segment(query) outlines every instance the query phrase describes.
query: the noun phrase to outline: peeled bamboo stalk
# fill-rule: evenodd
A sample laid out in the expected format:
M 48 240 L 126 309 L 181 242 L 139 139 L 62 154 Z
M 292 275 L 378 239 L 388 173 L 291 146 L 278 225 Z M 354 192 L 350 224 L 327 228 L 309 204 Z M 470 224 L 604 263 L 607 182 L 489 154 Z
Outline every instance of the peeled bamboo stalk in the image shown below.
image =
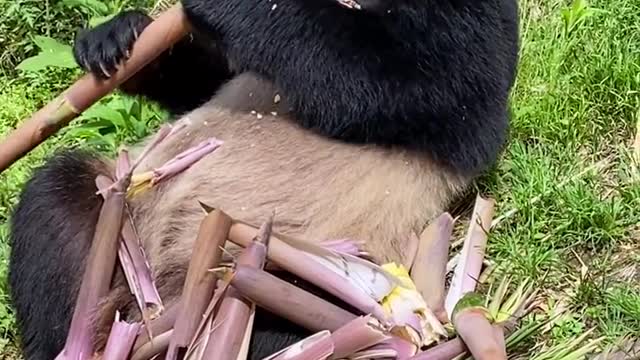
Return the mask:
M 156 287 L 152 277 L 150 269 L 140 242 L 135 232 L 129 212 L 125 204 L 122 227 L 119 240 L 118 256 L 131 291 L 136 299 L 139 308 L 143 316 L 146 330 L 150 331 L 149 323 L 151 318 L 163 311 L 164 309 Z M 104 191 L 113 185 L 112 181 L 106 177 L 99 177 L 96 181 L 99 192 L 104 195 Z M 122 165 L 116 169 L 116 177 L 126 176 L 129 167 Z M 126 162 L 128 166 L 128 157 L 120 157 L 127 160 L 119 161 L 120 164 Z
M 163 13 L 142 32 L 132 49 L 130 58 L 108 79 L 103 81 L 91 74 L 87 74 L 78 80 L 64 92 L 49 103 L 11 133 L 0 142 L 0 172 L 4 171 L 16 161 L 33 149 L 71 121 L 101 98 L 111 92 L 187 34 L 190 28 L 180 4 L 178 3 Z
M 217 266 L 221 258 L 224 245 L 228 235 L 231 224 L 231 218 L 220 210 L 214 210 L 205 217 L 201 224 L 199 232 L 193 248 L 193 255 L 188 270 L 182 295 L 181 304 L 175 325 L 173 334 L 167 355 L 167 359 L 176 359 L 181 351 L 186 351 L 196 332 L 199 323 L 215 290 L 216 278 L 209 270 Z

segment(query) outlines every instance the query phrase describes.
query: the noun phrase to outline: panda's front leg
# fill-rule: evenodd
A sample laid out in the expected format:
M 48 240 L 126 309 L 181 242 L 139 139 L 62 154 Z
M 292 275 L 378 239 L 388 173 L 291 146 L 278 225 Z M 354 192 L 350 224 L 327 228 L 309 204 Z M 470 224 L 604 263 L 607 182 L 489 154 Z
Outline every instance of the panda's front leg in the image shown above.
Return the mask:
M 159 103 L 173 113 L 182 113 L 193 109 L 209 99 L 221 85 L 232 77 L 226 60 L 216 42 L 191 33 L 187 38 L 183 39 L 124 83 L 120 89 L 130 94 L 145 96 Z M 101 79 L 109 78 L 116 72 L 118 67 L 130 56 L 134 44 L 144 29 L 154 20 L 139 9 L 119 13 L 112 19 L 93 28 L 81 31 L 76 38 L 73 51 L 77 63 L 86 71 Z

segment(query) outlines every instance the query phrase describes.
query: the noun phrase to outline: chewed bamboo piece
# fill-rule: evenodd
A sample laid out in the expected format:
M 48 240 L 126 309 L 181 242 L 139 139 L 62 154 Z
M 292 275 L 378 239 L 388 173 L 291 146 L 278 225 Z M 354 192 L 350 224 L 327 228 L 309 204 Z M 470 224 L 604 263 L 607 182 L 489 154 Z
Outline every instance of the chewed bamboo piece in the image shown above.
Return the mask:
M 102 358 L 102 360 L 127 360 L 132 349 L 133 344 L 140 328 L 142 324 L 138 323 L 129 324 L 119 319 L 119 313 L 116 313 L 116 318 L 111 330 Z
M 200 320 L 215 289 L 215 276 L 208 270 L 217 266 L 222 256 L 222 249 L 228 236 L 231 220 L 226 214 L 219 210 L 214 210 L 202 221 L 198 235 L 194 245 L 192 258 L 187 273 L 181 301 L 181 305 L 174 328 L 173 334 L 167 355 L 167 359 L 177 359 L 179 353 L 187 348 L 196 332 Z
M 111 92 L 170 47 L 184 37 L 191 30 L 180 3 L 178 3 L 166 11 L 142 31 L 131 51 L 131 57 L 108 79 L 103 81 L 97 78 L 92 74 L 87 74 L 78 80 L 64 92 L 34 114 L 0 142 L 0 173 L 71 121 L 101 98 Z
M 101 298 L 108 294 L 112 277 L 115 269 L 120 233 L 125 205 L 125 199 L 126 189 L 130 180 L 131 172 L 119 179 L 110 190 L 106 192 L 105 199 L 99 216 L 86 266 L 66 342 L 62 351 L 55 359 L 70 359 L 87 358 L 93 354 L 93 350 L 91 340 L 93 336 L 93 327 L 90 323 L 91 313 Z
M 487 241 L 487 232 L 489 229 L 494 212 L 495 201 L 492 199 L 485 199 L 478 195 L 475 204 L 468 231 L 466 236 L 458 263 L 455 269 L 454 274 L 445 302 L 445 307 L 450 320 L 455 306 L 465 293 L 474 291 L 480 274 L 484 259 L 484 253 Z
M 140 174 L 136 174 L 132 179 L 132 184 L 129 190 L 129 195 L 135 195 L 155 185 L 160 182 L 168 179 L 185 170 L 208 154 L 212 152 L 222 145 L 224 141 L 214 138 L 209 138 L 177 155 L 158 168 Z
M 414 260 L 411 270 L 411 277 L 429 308 L 431 308 L 440 321 L 444 323 L 448 322 L 448 317 L 444 305 L 446 293 L 445 287 L 446 269 L 448 258 L 449 243 L 453 228 L 454 220 L 449 213 L 444 213 L 437 218 L 425 229 L 421 235 L 417 253 Z
M 152 277 L 151 272 L 140 242 L 135 233 L 129 211 L 125 204 L 124 214 L 118 249 L 118 256 L 131 291 L 135 298 L 144 320 L 147 330 L 149 330 L 149 320 L 164 310 L 163 305 Z M 110 179 L 103 177 L 98 177 L 96 183 L 100 193 L 104 195 L 104 190 L 114 185 Z
M 210 335 L 204 351 L 203 359 L 236 360 L 246 337 L 251 335 L 246 331 L 255 308 L 253 304 L 242 296 L 239 291 L 229 286 L 221 303 L 212 325 L 213 330 Z M 237 260 L 237 264 L 252 267 L 256 269 L 263 269 L 266 261 L 266 255 L 273 224 L 273 213 L 261 227 L 258 234 L 249 246 L 245 248 Z
M 447 337 L 446 330 L 427 305 L 415 286 L 408 272 L 405 268 L 394 263 L 383 264 L 383 268 L 398 278 L 401 284 L 392 291 L 383 302 L 383 306 L 388 313 L 392 315 L 395 320 L 392 328 L 392 332 L 401 338 L 409 341 L 415 345 L 416 349 L 411 351 L 411 356 L 420 348 Z

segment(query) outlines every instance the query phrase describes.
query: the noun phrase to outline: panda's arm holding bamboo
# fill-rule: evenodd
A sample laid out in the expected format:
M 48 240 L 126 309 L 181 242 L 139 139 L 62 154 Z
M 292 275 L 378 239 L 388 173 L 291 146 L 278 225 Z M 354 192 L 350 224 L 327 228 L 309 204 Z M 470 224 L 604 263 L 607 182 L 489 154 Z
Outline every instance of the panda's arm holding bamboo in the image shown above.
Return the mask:
M 383 4 L 383 11 L 350 10 L 333 1 L 269 0 L 183 0 L 185 11 L 201 35 L 179 44 L 144 73 L 135 79 L 136 91 L 162 103 L 170 109 L 192 107 L 207 99 L 230 74 L 218 48 L 235 72 L 253 71 L 271 81 L 282 91 L 293 111 L 293 118 L 303 126 L 326 136 L 351 142 L 401 146 L 425 152 L 443 165 L 470 176 L 485 169 L 500 150 L 496 145 L 503 143 L 507 113 L 506 104 L 513 76 L 516 53 L 510 53 L 516 40 L 508 29 L 511 24 L 500 22 L 501 14 L 510 12 L 499 2 L 484 2 L 439 0 L 429 1 L 399 0 Z M 122 44 L 133 41 L 131 19 L 105 25 L 106 30 L 94 29 L 90 34 L 94 48 L 83 46 L 82 38 L 76 45 L 76 54 L 85 67 L 97 73 L 123 55 Z M 491 138 L 495 140 L 479 144 L 467 140 L 476 138 Z M 112 55 L 107 50 L 97 51 L 96 46 L 111 50 Z M 111 31 L 119 36 L 105 36 Z
M 225 59 L 213 40 L 191 34 L 166 51 L 121 86 L 121 90 L 134 95 L 142 95 L 159 103 L 173 114 L 177 115 L 194 109 L 210 99 L 222 84 L 231 79 L 232 74 Z M 152 22 L 152 18 L 140 10 L 128 10 L 120 13 L 108 21 L 93 28 L 81 31 L 76 38 L 73 51 L 77 63 L 85 70 L 102 79 L 110 77 L 128 56 L 139 34 Z

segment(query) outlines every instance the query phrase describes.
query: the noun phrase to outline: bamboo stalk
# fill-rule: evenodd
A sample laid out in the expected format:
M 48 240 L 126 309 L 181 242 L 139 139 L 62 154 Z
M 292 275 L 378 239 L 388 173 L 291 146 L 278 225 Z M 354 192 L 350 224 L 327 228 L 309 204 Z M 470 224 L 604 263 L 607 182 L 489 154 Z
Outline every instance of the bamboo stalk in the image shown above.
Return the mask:
M 326 331 L 321 331 L 306 338 L 270 356 L 263 360 L 326 360 L 333 352 L 333 345 L 330 332 Z
M 161 15 L 147 27 L 142 32 L 132 49 L 130 58 L 116 72 L 112 77 L 105 81 L 96 78 L 93 74 L 87 74 L 78 80 L 65 91 L 37 112 L 0 142 L 0 173 L 74 119 L 101 98 L 115 89 L 187 34 L 190 28 L 180 4 L 176 4 Z
M 334 331 L 355 319 L 355 315 L 322 299 L 261 270 L 256 269 L 243 265 L 239 265 L 232 272 L 231 286 L 235 287 L 242 295 L 271 312 L 311 331 L 316 332 L 325 330 Z
M 251 302 L 243 297 L 237 289 L 229 287 L 226 292 L 212 326 L 213 330 L 204 351 L 204 359 L 215 358 L 219 360 L 236 360 L 246 337 L 251 335 L 246 332 L 254 308 Z M 237 264 L 257 269 L 263 269 L 265 264 L 268 245 L 273 225 L 273 213 L 261 227 L 258 234 L 250 245 L 238 256 Z
M 388 339 L 390 337 L 379 324 L 369 315 L 362 317 L 358 317 L 337 330 L 330 335 L 333 342 L 334 349 L 330 359 L 340 359 L 345 358 L 361 350 L 368 348 Z
M 267 258 L 283 269 L 315 285 L 342 300 L 365 314 L 371 314 L 381 321 L 385 322 L 389 320 L 388 315 L 377 301 L 360 288 L 353 285 L 346 275 L 342 276 L 314 258 L 311 254 L 296 248 L 281 240 L 275 234 L 271 237 Z M 257 231 L 254 227 L 236 221 L 230 229 L 229 240 L 241 246 L 245 247 L 249 245 L 250 241 Z M 382 270 L 377 274 L 381 280 L 385 276 Z M 354 257 L 353 260 L 365 261 Z
M 92 312 L 98 304 L 99 300 L 108 293 L 115 267 L 119 241 L 118 241 L 122 223 L 125 204 L 125 193 L 130 180 L 130 173 L 115 183 L 111 190 L 105 194 L 105 199 L 99 217 L 74 311 L 65 347 L 56 359 L 72 359 L 87 358 L 91 356 L 93 352 L 91 341 L 94 332 L 90 322 Z
M 175 330 L 172 329 L 158 335 L 151 341 L 144 344 L 134 351 L 131 360 L 147 360 L 155 357 L 160 354 L 168 348 L 173 334 Z
M 484 259 L 484 253 L 487 241 L 487 232 L 489 229 L 494 212 L 495 201 L 491 199 L 485 199 L 478 195 L 475 204 L 468 230 L 461 253 L 460 259 L 456 268 L 454 274 L 445 302 L 445 307 L 449 318 L 451 318 L 453 310 L 460 299 L 467 293 L 474 291 L 480 274 Z
M 175 304 L 175 305 L 168 307 L 162 315 L 157 318 L 150 321 L 149 329 L 143 326 L 140 334 L 137 338 L 133 346 L 134 353 L 144 345 L 156 339 L 156 337 L 150 338 L 149 333 L 154 334 L 162 334 L 172 329 L 174 325 L 180 309 L 180 303 Z
M 122 266 L 129 287 L 135 298 L 144 320 L 146 330 L 150 331 L 149 322 L 153 316 L 165 310 L 163 306 L 156 287 L 152 277 L 150 269 L 140 242 L 133 227 L 133 223 L 126 205 L 125 206 L 122 227 L 119 240 L 118 257 Z M 104 191 L 113 185 L 112 181 L 106 177 L 97 177 L 96 183 L 100 193 L 104 196 Z M 128 158 L 124 157 L 116 172 L 117 177 L 126 176 L 126 172 L 131 168 L 124 166 L 125 161 L 128 166 Z
M 166 359 L 176 359 L 181 351 L 186 350 L 194 336 L 201 318 L 205 311 L 215 289 L 216 278 L 209 270 L 218 265 L 222 255 L 222 249 L 228 236 L 231 223 L 231 218 L 220 210 L 214 210 L 202 221 L 197 238 L 194 245 L 192 258 L 188 270 L 182 295 L 181 305 L 175 325 L 173 334 Z
M 479 308 L 468 308 L 456 312 L 453 318 L 453 322 L 457 332 L 462 339 L 474 358 L 477 360 L 507 360 L 503 331 L 496 330 L 498 327 L 493 326 L 487 318 L 487 311 Z M 501 335 L 502 339 L 497 338 Z
M 127 360 L 132 349 L 133 344 L 140 328 L 142 324 L 138 323 L 129 324 L 119 320 L 119 313 L 117 313 L 116 318 L 111 330 L 105 349 L 102 360 Z
M 448 257 L 449 243 L 453 228 L 454 220 L 449 213 L 444 213 L 437 218 L 425 229 L 421 235 L 418 250 L 411 271 L 411 277 L 428 306 L 442 323 L 446 323 L 449 321 L 445 308 L 445 300 L 446 292 L 445 288 L 446 272 Z

